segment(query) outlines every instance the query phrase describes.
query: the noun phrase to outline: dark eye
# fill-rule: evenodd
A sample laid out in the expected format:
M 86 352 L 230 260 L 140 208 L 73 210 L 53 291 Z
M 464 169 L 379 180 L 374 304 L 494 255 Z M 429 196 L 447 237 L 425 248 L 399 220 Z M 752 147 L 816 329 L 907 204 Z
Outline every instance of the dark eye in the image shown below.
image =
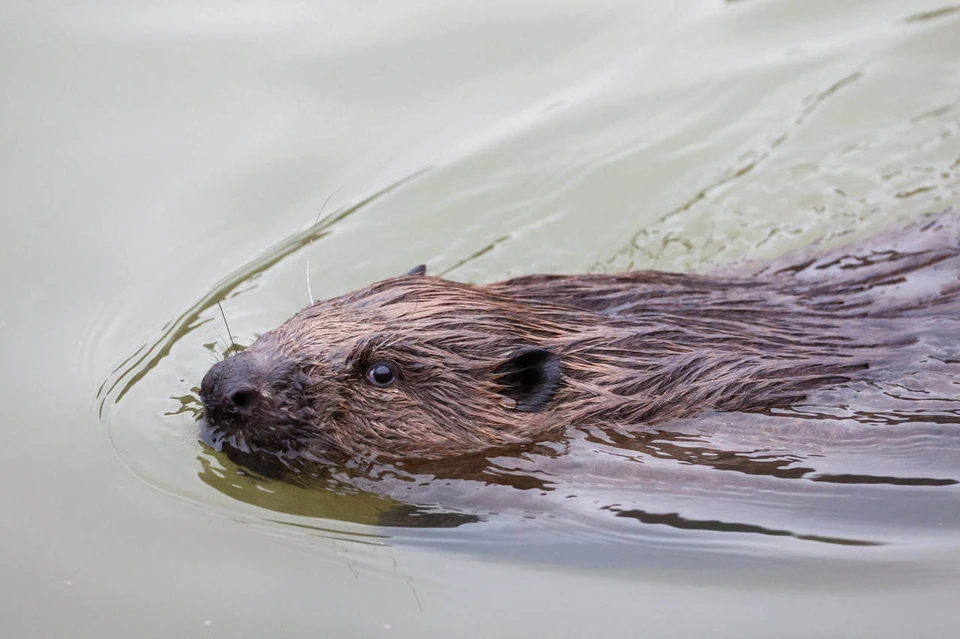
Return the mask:
M 365 376 L 367 381 L 375 386 L 382 387 L 390 386 L 396 379 L 397 375 L 395 365 L 386 361 L 381 361 L 372 365 L 367 371 Z

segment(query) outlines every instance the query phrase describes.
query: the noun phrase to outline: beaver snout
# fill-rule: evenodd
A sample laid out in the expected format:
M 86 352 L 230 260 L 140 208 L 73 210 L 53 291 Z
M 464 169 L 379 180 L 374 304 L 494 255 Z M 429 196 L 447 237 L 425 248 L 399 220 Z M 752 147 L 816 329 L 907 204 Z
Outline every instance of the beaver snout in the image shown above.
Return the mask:
M 218 427 L 237 426 L 252 419 L 270 400 L 275 393 L 275 387 L 278 380 L 283 378 L 282 369 L 286 368 L 264 354 L 247 351 L 240 353 L 215 364 L 204 377 L 201 383 L 200 397 L 204 406 L 207 420 L 210 424 Z

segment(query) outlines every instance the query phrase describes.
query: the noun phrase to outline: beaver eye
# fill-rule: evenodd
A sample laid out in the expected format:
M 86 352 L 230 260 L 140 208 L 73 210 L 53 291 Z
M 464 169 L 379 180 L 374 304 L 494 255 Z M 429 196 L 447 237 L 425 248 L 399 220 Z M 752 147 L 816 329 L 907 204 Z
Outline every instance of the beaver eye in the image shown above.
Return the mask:
M 379 387 L 386 387 L 391 385 L 395 380 L 397 376 L 395 367 L 392 363 L 381 361 L 369 367 L 365 376 L 368 382 Z

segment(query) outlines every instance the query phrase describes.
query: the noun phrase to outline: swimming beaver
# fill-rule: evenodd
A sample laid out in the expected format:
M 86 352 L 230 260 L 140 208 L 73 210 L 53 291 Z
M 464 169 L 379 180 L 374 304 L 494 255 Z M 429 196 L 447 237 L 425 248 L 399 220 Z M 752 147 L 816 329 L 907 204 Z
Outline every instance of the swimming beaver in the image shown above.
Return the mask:
M 306 462 L 363 458 L 433 460 L 538 440 L 576 424 L 611 423 L 626 427 L 694 416 L 705 411 L 764 411 L 798 402 L 817 389 L 897 374 L 900 353 L 929 336 L 952 340 L 952 322 L 960 317 L 960 219 L 949 212 L 923 217 L 909 227 L 815 258 L 791 254 L 752 274 L 693 275 L 646 271 L 607 275 L 534 275 L 486 285 L 464 284 L 426 275 L 422 267 L 351 293 L 311 305 L 237 355 L 215 364 L 203 379 L 200 393 L 208 427 L 218 445 L 239 463 L 269 458 L 290 467 Z

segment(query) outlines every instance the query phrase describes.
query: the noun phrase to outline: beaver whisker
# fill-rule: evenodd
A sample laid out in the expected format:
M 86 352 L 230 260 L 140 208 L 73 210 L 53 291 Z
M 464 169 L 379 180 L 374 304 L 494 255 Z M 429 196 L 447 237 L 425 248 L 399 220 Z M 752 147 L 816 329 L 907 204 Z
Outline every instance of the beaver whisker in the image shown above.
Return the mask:
M 309 304 L 313 304 L 315 299 L 312 293 L 310 275 L 310 262 L 311 252 L 316 232 L 318 226 L 324 210 L 329 201 L 345 186 L 341 184 L 325 199 L 311 228 L 310 240 L 307 249 L 307 256 L 305 269 L 306 271 L 306 283 L 308 294 Z
M 236 345 L 222 306 L 221 301 L 217 300 L 217 305 L 220 311 L 221 316 L 224 322 L 230 341 L 230 346 L 225 352 L 225 358 L 229 356 L 231 353 L 236 351 Z

